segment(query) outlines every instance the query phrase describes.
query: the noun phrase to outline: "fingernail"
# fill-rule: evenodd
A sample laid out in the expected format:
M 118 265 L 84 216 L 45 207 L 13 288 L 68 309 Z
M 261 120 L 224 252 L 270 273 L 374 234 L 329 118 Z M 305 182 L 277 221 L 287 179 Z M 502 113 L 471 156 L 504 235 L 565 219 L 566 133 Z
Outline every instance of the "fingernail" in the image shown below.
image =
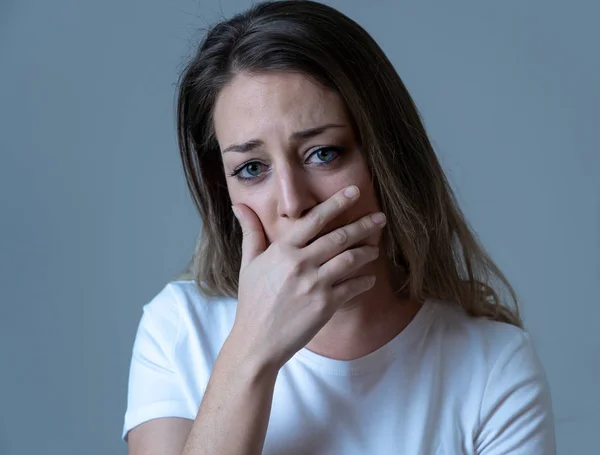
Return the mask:
M 358 187 L 353 185 L 345 189 L 344 194 L 346 197 L 350 198 L 354 198 L 359 195 L 359 191 Z
M 234 215 L 238 220 L 239 222 L 240 217 L 240 213 L 238 209 L 235 207 L 233 206 L 231 207 L 234 214 Z
M 380 225 L 384 224 L 386 220 L 386 216 L 382 213 L 378 213 L 373 215 L 372 214 L 372 219 L 375 223 Z

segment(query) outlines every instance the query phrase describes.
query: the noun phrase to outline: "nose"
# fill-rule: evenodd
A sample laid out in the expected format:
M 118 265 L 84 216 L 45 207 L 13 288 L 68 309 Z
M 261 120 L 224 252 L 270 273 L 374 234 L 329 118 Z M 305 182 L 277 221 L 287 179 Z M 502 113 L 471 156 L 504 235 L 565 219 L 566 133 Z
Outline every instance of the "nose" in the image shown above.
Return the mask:
M 317 204 L 317 200 L 311 189 L 311 185 L 302 169 L 295 169 L 292 167 L 287 167 L 279 172 L 277 176 L 278 184 L 278 213 L 280 217 L 294 219 L 302 217 L 313 207 Z

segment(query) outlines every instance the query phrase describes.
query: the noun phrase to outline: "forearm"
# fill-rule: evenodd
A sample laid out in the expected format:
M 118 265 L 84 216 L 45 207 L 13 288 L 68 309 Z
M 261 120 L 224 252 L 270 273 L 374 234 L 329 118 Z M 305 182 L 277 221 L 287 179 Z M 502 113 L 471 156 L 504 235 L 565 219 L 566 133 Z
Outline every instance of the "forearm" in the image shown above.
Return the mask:
M 261 455 L 270 414 L 277 369 L 265 367 L 259 362 L 244 354 L 241 343 L 230 337 L 224 345 L 217 359 L 197 416 L 183 451 L 183 455 L 202 455 L 206 454 L 233 455 Z

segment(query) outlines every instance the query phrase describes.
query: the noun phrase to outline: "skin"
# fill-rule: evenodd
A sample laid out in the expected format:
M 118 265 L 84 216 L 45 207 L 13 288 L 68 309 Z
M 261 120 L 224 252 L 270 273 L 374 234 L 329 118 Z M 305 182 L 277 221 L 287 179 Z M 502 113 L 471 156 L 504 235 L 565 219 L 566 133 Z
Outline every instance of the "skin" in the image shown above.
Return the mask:
M 222 90 L 217 98 L 214 115 L 215 132 L 221 151 L 228 190 L 233 204 L 243 204 L 255 212 L 260 220 L 268 243 L 280 237 L 313 207 L 349 185 L 357 185 L 360 190 L 360 199 L 349 209 L 326 226 L 321 235 L 371 213 L 381 211 L 372 185 L 371 176 L 344 105 L 338 94 L 297 73 L 270 73 L 266 74 L 239 74 Z M 394 296 L 388 279 L 384 254 L 350 276 L 371 274 L 377 277 L 376 286 L 342 306 L 306 347 L 312 351 L 331 358 L 346 360 L 357 358 L 372 352 L 392 339 L 409 323 L 420 307 L 420 302 L 400 300 Z M 293 138 L 293 133 L 318 127 L 337 124 L 309 138 Z M 380 231 L 355 245 L 380 245 Z M 251 141 L 256 144 L 242 152 L 238 146 Z

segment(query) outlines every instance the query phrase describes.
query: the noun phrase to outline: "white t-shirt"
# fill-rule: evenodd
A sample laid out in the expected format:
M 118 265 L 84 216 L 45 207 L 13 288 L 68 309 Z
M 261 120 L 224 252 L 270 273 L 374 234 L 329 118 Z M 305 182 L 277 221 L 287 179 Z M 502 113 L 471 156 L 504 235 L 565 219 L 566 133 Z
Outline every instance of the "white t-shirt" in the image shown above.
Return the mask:
M 468 316 L 460 307 L 450 302 L 427 300 L 406 329 L 383 347 L 359 359 L 348 361 L 329 359 L 304 348 L 294 355 L 278 373 L 263 454 L 407 455 L 476 454 L 555 454 L 554 422 L 547 379 L 527 333 L 511 325 Z M 217 356 L 233 325 L 237 300 L 222 298 L 206 300 L 198 292 L 193 281 L 175 281 L 168 284 L 144 309 L 134 344 L 130 370 L 128 400 L 122 436 L 125 440 L 130 429 L 148 420 L 161 417 L 195 418 Z

